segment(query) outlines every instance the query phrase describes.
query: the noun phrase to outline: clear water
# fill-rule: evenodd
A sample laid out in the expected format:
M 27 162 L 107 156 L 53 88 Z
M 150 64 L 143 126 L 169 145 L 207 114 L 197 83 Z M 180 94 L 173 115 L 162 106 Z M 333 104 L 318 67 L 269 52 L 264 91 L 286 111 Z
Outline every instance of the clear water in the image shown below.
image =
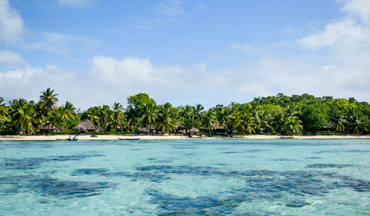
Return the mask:
M 63 141 L 39 142 L 0 142 L 0 215 L 370 215 L 370 140 L 192 140 L 170 141 L 125 141 L 90 141 L 67 142 Z

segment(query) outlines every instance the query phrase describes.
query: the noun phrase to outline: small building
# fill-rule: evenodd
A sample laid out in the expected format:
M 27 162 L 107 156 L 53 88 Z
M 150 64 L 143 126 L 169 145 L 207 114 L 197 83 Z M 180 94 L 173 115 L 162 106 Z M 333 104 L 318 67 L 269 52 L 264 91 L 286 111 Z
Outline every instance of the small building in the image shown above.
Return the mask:
M 104 131 L 106 130 L 102 127 L 96 127 L 96 130 L 100 132 Z
M 38 128 L 38 130 L 40 130 L 42 132 L 47 132 L 52 131 L 54 133 L 59 133 L 59 131 L 63 131 L 63 128 L 60 127 L 55 125 L 50 124 L 46 124 L 45 123 L 41 124 Z
M 82 133 L 92 132 L 96 132 L 97 128 L 96 126 L 92 124 L 89 120 L 83 120 L 85 121 L 81 121 L 76 127 L 77 132 Z

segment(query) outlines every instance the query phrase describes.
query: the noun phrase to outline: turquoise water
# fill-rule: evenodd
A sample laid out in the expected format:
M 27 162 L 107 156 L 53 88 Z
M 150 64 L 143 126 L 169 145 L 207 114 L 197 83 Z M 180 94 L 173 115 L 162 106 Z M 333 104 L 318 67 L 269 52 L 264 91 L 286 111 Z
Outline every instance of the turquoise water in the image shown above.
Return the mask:
M 45 142 L 36 141 L 10 142 L 4 141 L 0 143 L 0 215 L 370 215 L 370 140 L 189 140 L 176 141 L 87 141 L 69 142 L 61 141 Z

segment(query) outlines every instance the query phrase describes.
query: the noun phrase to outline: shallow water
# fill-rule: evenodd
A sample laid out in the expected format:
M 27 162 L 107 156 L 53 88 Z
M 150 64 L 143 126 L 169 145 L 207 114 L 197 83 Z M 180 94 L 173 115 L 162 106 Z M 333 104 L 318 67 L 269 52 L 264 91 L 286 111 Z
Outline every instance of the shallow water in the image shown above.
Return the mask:
M 0 215 L 370 215 L 370 140 L 191 140 L 169 141 L 122 141 L 84 141 L 72 142 L 58 141 L 46 142 L 34 141 L 12 142 L 4 141 L 0 142 Z

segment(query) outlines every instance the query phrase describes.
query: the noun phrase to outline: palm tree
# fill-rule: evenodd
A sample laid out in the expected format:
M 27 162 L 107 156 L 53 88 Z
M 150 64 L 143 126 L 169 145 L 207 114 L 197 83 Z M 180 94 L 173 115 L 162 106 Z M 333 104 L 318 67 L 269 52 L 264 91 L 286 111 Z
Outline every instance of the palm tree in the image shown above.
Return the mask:
M 161 130 L 164 133 L 170 132 L 175 130 L 177 127 L 177 121 L 173 116 L 173 111 L 172 107 L 164 106 L 160 109 L 157 119 L 156 124 L 157 129 Z
M 0 97 L 0 121 L 8 115 L 8 109 L 3 102 L 4 101 L 2 97 Z
M 75 108 L 72 103 L 68 102 L 64 103 L 66 104 L 59 107 L 59 111 L 60 113 L 61 119 L 63 122 L 64 123 L 63 128 L 65 128 L 66 124 L 67 121 L 71 119 L 74 120 L 75 120 L 76 113 L 75 112 Z
M 147 129 L 149 128 L 149 126 L 153 125 L 155 122 L 157 114 L 156 107 L 155 103 L 145 103 L 143 106 L 143 115 L 142 115 L 140 120 L 142 121 Z
M 270 112 L 266 109 L 264 109 L 262 108 L 260 113 L 259 114 L 259 122 L 258 129 L 262 132 L 266 132 L 270 131 L 275 132 L 273 127 L 271 125 L 272 120 L 272 116 Z
M 253 133 L 255 133 L 255 129 L 254 131 L 255 126 L 254 121 L 254 117 L 250 116 L 250 117 L 245 118 L 243 124 L 244 132 L 243 130 L 243 135 L 245 135 L 245 131 L 246 132 L 251 135 Z
M 241 116 L 241 122 L 238 128 L 237 129 L 242 131 L 244 136 L 246 133 L 250 134 L 255 133 L 254 126 L 255 128 L 254 118 L 250 112 L 242 106 L 239 111 Z
M 334 112 L 336 113 L 332 113 L 329 118 L 332 125 L 331 126 L 332 130 L 339 131 L 344 131 L 345 129 L 345 125 L 343 124 L 347 123 L 347 120 L 346 120 L 344 115 L 338 114 L 340 113 Z
M 208 111 L 203 113 L 201 117 L 202 119 L 202 126 L 208 129 L 210 137 L 211 135 L 212 137 L 212 132 L 215 127 L 215 125 L 213 125 L 217 122 L 216 113 L 212 110 L 214 109 L 209 109 Z
M 292 135 L 290 136 L 297 135 L 302 135 L 303 127 L 301 123 L 303 123 L 296 117 L 290 117 L 287 119 L 287 123 L 285 127 L 285 131 L 287 135 Z
M 129 126 L 130 129 L 135 128 L 136 118 L 136 113 L 135 109 L 131 106 L 130 106 L 126 108 L 125 113 L 126 122 L 130 125 Z
M 255 101 L 254 100 L 251 104 L 250 108 L 249 108 L 251 113 L 254 118 L 255 122 L 255 125 L 258 127 L 260 127 L 260 113 L 262 110 L 261 106 Z
M 358 134 L 362 132 L 367 131 L 366 126 L 366 119 L 362 116 L 356 116 L 354 120 L 351 124 L 353 128 L 353 132 L 357 133 Z
M 37 124 L 42 125 L 40 124 L 44 123 L 45 119 L 44 112 L 45 112 L 43 103 L 44 102 L 40 101 L 37 103 L 33 104 L 34 109 L 36 114 L 36 120 Z
M 43 100 L 45 111 L 45 116 L 49 115 L 48 114 L 48 112 L 50 112 L 54 105 L 58 102 L 58 98 L 56 96 L 59 94 L 54 94 L 54 90 L 52 90 L 49 88 L 45 89 L 47 90 L 41 92 L 40 99 L 42 102 Z
M 98 108 L 96 107 L 93 107 L 89 108 L 86 112 L 87 117 L 93 125 L 101 126 L 100 125 L 99 117 Z
M 223 107 L 220 113 L 220 118 L 221 122 L 220 123 L 223 127 L 224 125 L 225 130 L 225 134 L 227 134 L 228 129 L 231 124 L 231 120 L 232 110 L 228 107 Z
M 112 112 L 109 106 L 108 105 L 104 105 L 101 107 L 102 106 L 97 107 L 97 111 L 99 115 L 99 120 L 103 122 L 99 122 L 100 127 L 101 125 L 106 131 L 107 123 L 108 125 L 108 120 Z M 100 124 L 101 123 L 103 124 Z
M 11 121 L 16 130 L 20 132 L 26 131 L 26 133 L 30 131 L 32 128 L 34 131 L 34 124 L 36 121 L 35 116 L 36 118 L 36 114 L 32 103 L 27 103 L 27 101 L 26 100 L 22 98 L 18 100 L 14 100 L 10 102 L 11 110 Z
M 51 125 L 51 131 L 53 135 L 54 131 L 55 126 L 59 126 L 62 122 L 62 118 L 61 114 L 62 115 L 59 111 L 60 110 L 54 109 L 50 111 L 46 119 L 47 125 Z M 49 128 L 50 130 L 50 127 Z
M 193 112 L 189 112 L 191 113 L 188 113 L 180 118 L 180 122 L 185 129 L 185 134 L 187 134 L 187 131 L 194 127 L 197 127 L 196 119 L 195 118 L 195 114 Z
M 284 129 L 287 119 L 284 112 L 281 110 L 276 110 L 273 112 L 273 116 L 271 120 L 271 125 L 276 133 L 282 133 Z
M 123 107 L 120 103 L 114 102 L 113 107 L 112 105 L 113 113 L 112 111 L 113 127 L 115 131 L 117 127 L 119 124 L 120 126 L 120 121 L 123 116 Z M 121 133 L 122 131 L 122 127 L 120 127 Z
M 196 124 L 200 126 L 202 124 L 201 120 L 203 119 L 201 117 L 202 113 L 203 109 L 204 111 L 204 107 L 200 104 L 196 104 L 195 109 L 194 107 L 194 112 Z

